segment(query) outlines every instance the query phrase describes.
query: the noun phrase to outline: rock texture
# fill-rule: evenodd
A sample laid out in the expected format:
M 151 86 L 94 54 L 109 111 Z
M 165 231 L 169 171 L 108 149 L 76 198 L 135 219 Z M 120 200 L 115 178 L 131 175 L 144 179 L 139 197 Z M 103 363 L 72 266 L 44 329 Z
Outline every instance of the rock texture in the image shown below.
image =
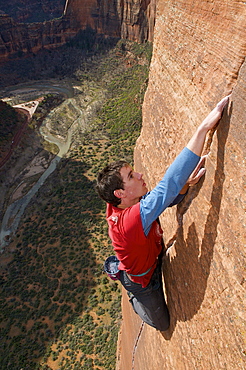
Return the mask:
M 123 38 L 139 42 L 152 41 L 155 19 L 155 0 L 136 0 L 125 1 L 117 0 L 110 1 L 102 0 L 98 1 L 94 0 L 67 0 L 64 9 L 62 17 L 42 23 L 33 23 L 27 24 L 15 22 L 12 18 L 5 14 L 0 12 L 0 61 L 4 61 L 11 57 L 20 57 L 24 53 L 34 53 L 43 48 L 49 49 L 60 46 L 75 36 L 79 31 L 89 28 L 95 31 L 106 36 Z M 42 4 L 42 10 L 47 2 L 43 1 Z M 25 19 L 25 12 L 23 16 Z
M 228 2 L 220 0 L 167 0 L 158 2 L 154 41 L 154 49 L 148 86 L 143 107 L 143 128 L 135 150 L 135 168 L 143 172 L 150 188 L 156 184 L 173 159 L 184 146 L 194 130 L 216 103 L 232 89 L 231 104 L 225 112 L 217 130 L 207 141 L 205 151 L 210 153 L 206 162 L 207 171 L 204 179 L 196 186 L 190 189 L 185 202 L 178 207 L 165 211 L 161 219 L 167 251 L 162 268 L 166 282 L 166 294 L 171 316 L 171 328 L 165 335 L 148 326 L 141 327 L 141 322 L 132 310 L 123 292 L 123 323 L 119 343 L 118 370 L 183 370 L 246 369 L 245 336 L 245 225 L 245 189 L 246 171 L 245 167 L 246 83 L 246 4 L 236 0 Z

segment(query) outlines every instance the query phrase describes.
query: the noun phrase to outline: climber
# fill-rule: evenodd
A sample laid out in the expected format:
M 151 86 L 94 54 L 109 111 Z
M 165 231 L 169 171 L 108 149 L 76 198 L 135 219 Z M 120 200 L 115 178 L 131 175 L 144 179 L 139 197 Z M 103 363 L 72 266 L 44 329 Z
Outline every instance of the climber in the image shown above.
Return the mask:
M 159 183 L 153 190 L 149 192 L 141 174 L 134 171 L 126 161 L 117 161 L 108 165 L 98 174 L 97 183 L 97 189 L 100 197 L 107 202 L 107 208 L 106 215 L 109 228 L 109 235 L 112 241 L 113 247 L 119 262 L 119 279 L 127 291 L 131 303 L 135 312 L 140 316 L 143 321 L 161 331 L 167 330 L 169 326 L 169 313 L 164 296 L 162 282 L 161 260 L 163 251 L 162 232 L 158 218 L 161 213 L 168 207 L 179 203 L 185 196 L 190 185 L 196 184 L 205 172 L 204 165 L 204 158 L 200 158 L 203 148 L 207 132 L 216 126 L 221 117 L 224 108 L 228 102 L 230 95 L 221 100 L 200 125 L 186 146 L 172 163 Z

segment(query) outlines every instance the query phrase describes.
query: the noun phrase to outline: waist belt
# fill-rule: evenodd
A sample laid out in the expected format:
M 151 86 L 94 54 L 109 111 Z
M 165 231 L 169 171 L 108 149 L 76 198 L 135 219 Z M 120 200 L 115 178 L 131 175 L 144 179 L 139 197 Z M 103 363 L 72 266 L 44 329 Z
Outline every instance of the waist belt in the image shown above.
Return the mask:
M 138 274 L 136 275 L 128 273 L 128 275 L 135 277 L 140 277 L 145 275 L 151 270 L 153 266 L 151 266 L 147 271 L 141 274 Z

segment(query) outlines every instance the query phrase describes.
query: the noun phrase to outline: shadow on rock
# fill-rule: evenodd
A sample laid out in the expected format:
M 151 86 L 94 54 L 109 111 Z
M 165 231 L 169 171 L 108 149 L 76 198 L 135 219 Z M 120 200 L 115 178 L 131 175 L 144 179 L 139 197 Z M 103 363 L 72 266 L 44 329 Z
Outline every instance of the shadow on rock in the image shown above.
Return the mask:
M 213 251 L 217 236 L 217 227 L 219 222 L 221 205 L 223 192 L 223 184 L 225 179 L 224 168 L 224 154 L 226 141 L 228 136 L 232 106 L 231 104 L 229 115 L 225 111 L 221 121 L 222 121 L 217 131 L 218 142 L 217 157 L 217 163 L 210 202 L 210 208 L 206 220 L 202 242 L 199 240 L 196 225 L 199 220 L 197 214 L 197 220 L 191 223 L 188 229 L 187 237 L 185 237 L 183 227 L 183 217 L 193 200 L 199 193 L 203 182 L 202 181 L 190 190 L 185 200 L 177 208 L 177 215 L 178 227 L 174 237 L 168 242 L 167 247 L 175 243 L 176 256 L 171 260 L 167 257 L 164 258 L 163 265 L 163 269 L 165 277 L 167 300 L 171 318 L 170 329 L 166 332 L 161 333 L 166 340 L 170 339 L 175 328 L 177 321 L 186 321 L 191 319 L 198 311 L 204 299 L 213 256 Z

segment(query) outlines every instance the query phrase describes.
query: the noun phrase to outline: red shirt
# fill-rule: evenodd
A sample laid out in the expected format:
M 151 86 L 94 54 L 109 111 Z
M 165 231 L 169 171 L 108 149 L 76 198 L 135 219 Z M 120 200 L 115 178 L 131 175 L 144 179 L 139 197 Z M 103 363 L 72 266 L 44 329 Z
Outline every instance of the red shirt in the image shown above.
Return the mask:
M 147 237 L 144 233 L 140 213 L 140 203 L 137 204 L 125 209 L 121 209 L 113 206 L 111 204 L 107 204 L 107 212 L 106 216 L 109 227 L 109 235 L 111 239 L 115 253 L 120 262 L 119 267 L 120 270 L 125 270 L 127 273 L 135 275 L 143 274 L 150 269 L 148 273 L 142 276 L 131 276 L 131 280 L 142 285 L 142 287 L 147 287 L 157 263 L 157 258 L 163 248 L 161 242 L 163 232 L 159 224 L 155 221 L 153 223 Z

